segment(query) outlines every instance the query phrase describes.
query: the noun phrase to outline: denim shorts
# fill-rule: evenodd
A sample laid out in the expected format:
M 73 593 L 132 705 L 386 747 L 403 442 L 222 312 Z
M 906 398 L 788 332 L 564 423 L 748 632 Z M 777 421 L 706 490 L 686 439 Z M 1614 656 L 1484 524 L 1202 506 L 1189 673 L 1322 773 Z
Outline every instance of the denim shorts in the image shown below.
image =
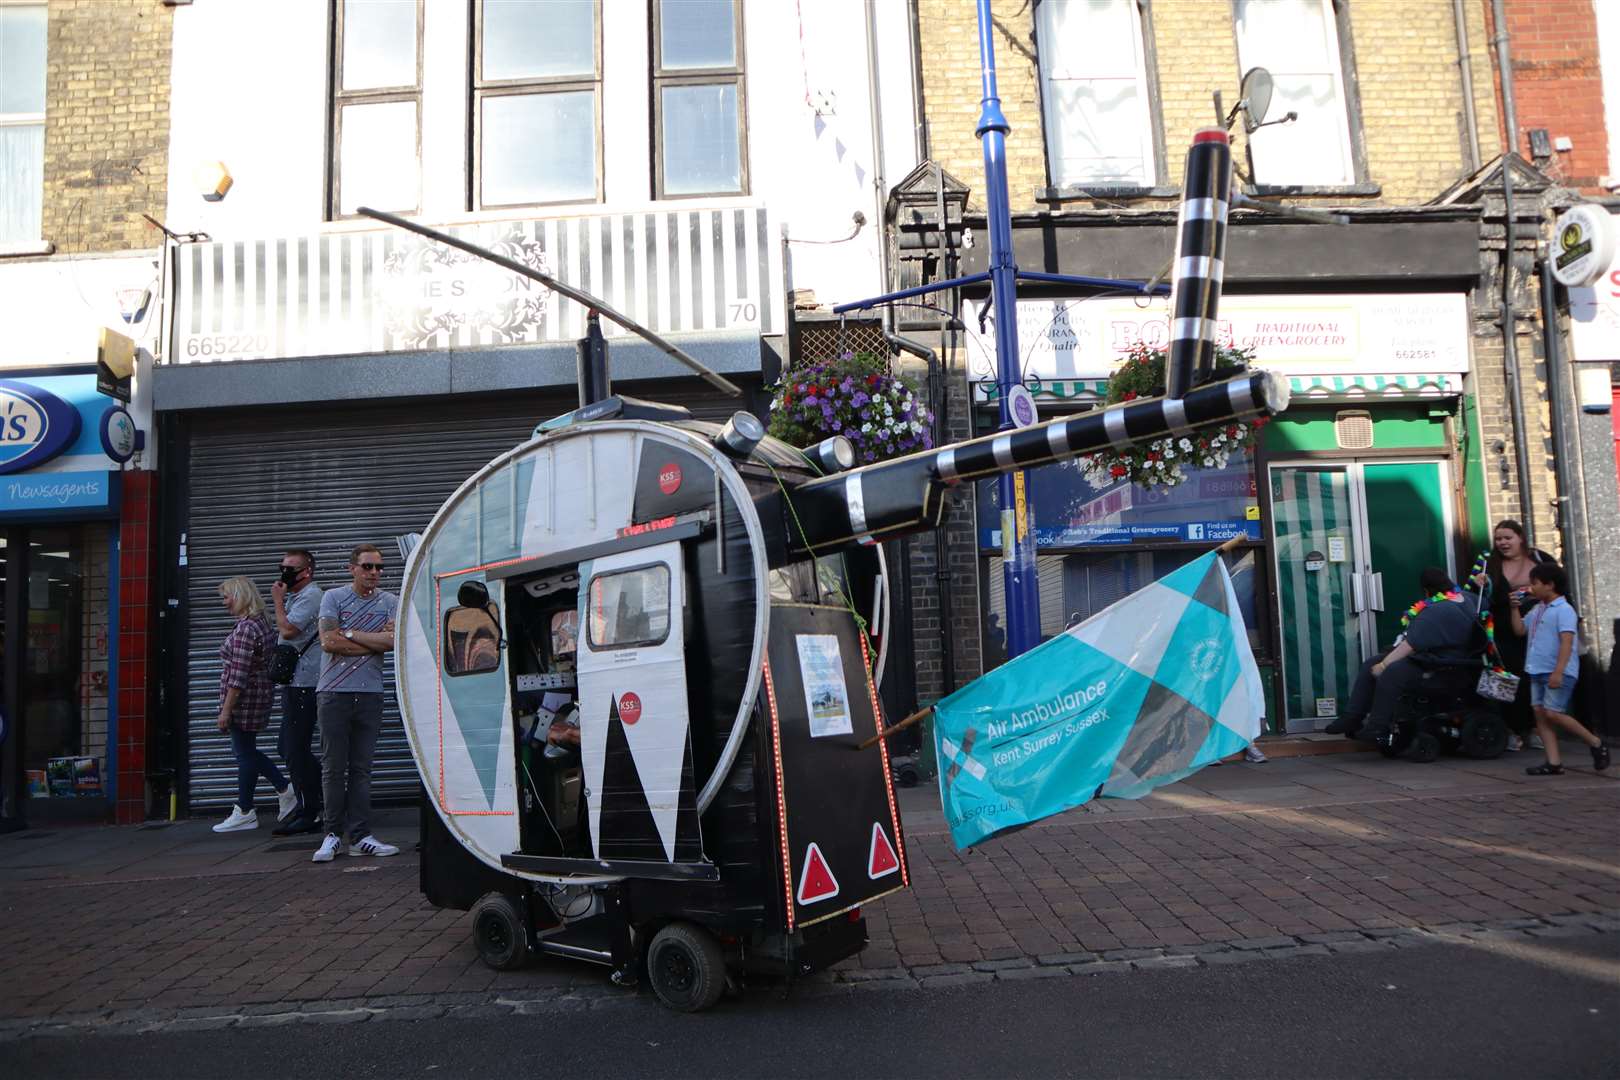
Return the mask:
M 1575 676 L 1565 675 L 1559 688 L 1553 689 L 1548 686 L 1550 674 L 1533 674 L 1528 676 L 1530 683 L 1531 704 L 1559 713 L 1569 714 L 1576 681 Z

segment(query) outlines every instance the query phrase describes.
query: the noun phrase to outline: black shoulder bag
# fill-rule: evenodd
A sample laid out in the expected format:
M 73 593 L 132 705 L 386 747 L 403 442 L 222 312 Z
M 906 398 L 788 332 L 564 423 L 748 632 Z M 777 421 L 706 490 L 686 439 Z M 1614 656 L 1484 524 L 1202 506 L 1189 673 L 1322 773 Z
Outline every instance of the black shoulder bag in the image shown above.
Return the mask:
M 272 650 L 269 665 L 269 676 L 273 684 L 282 685 L 290 684 L 295 675 L 298 664 L 305 652 L 320 638 L 318 630 L 302 648 L 298 649 L 287 643 L 278 643 Z

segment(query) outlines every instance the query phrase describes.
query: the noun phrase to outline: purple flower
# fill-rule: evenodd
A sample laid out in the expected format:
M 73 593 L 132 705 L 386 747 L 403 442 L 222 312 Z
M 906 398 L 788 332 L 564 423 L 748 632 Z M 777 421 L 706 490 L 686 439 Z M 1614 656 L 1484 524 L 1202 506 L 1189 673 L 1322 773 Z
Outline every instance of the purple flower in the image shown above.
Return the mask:
M 808 406 L 813 406 L 817 405 L 819 400 L 817 396 L 812 394 L 806 396 L 801 399 L 803 405 Z
M 856 390 L 851 399 L 851 405 L 858 408 L 865 405 L 871 400 L 868 394 L 863 391 Z

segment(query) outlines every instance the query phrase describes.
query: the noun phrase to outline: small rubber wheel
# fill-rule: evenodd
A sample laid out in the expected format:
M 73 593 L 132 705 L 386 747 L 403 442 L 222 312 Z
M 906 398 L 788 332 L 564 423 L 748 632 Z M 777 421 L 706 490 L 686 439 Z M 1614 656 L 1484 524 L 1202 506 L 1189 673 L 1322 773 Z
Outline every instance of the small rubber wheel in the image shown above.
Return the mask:
M 1421 763 L 1431 763 L 1440 755 L 1440 742 L 1437 736 L 1429 732 L 1421 731 L 1414 735 L 1407 753 L 1410 760 Z
M 504 893 L 492 892 L 482 897 L 471 910 L 475 944 L 480 958 L 486 965 L 496 970 L 512 970 L 522 967 L 528 960 L 527 932 L 522 912 L 517 902 Z
M 1386 739 L 1381 740 L 1377 745 L 1382 756 L 1388 759 L 1398 758 L 1406 752 L 1412 741 L 1414 726 L 1409 723 L 1399 723 Z
M 689 922 L 673 922 L 664 927 L 652 938 L 647 955 L 647 973 L 654 993 L 664 1005 L 676 1011 L 696 1012 L 708 1009 L 720 1000 L 726 985 L 725 959 L 718 941 L 705 930 Z
M 1467 715 L 1462 726 L 1460 752 L 1468 757 L 1481 760 L 1495 759 L 1505 751 L 1509 733 L 1500 717 L 1490 713 L 1475 712 Z

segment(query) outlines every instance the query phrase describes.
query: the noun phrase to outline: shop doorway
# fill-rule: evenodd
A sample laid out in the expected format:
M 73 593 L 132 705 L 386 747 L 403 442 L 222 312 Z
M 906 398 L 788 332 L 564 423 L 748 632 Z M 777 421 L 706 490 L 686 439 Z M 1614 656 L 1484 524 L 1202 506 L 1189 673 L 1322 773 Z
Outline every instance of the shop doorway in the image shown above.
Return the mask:
M 1355 674 L 1366 657 L 1389 647 L 1401 630 L 1400 619 L 1416 596 L 1416 579 L 1425 566 L 1442 566 L 1455 578 L 1453 489 L 1448 462 L 1380 459 L 1272 463 L 1268 470 L 1280 647 L 1284 686 L 1283 711 L 1288 733 L 1316 731 L 1334 718 L 1348 698 Z
M 100 725 L 86 723 L 85 616 L 94 597 L 87 594 L 86 529 L 82 526 L 0 528 L 0 565 L 4 602 L 0 604 L 0 672 L 4 686 L 3 788 L 0 792 L 0 828 L 19 828 L 30 817 L 53 816 L 39 800 L 72 800 L 101 795 L 106 746 L 104 710 L 98 710 Z

